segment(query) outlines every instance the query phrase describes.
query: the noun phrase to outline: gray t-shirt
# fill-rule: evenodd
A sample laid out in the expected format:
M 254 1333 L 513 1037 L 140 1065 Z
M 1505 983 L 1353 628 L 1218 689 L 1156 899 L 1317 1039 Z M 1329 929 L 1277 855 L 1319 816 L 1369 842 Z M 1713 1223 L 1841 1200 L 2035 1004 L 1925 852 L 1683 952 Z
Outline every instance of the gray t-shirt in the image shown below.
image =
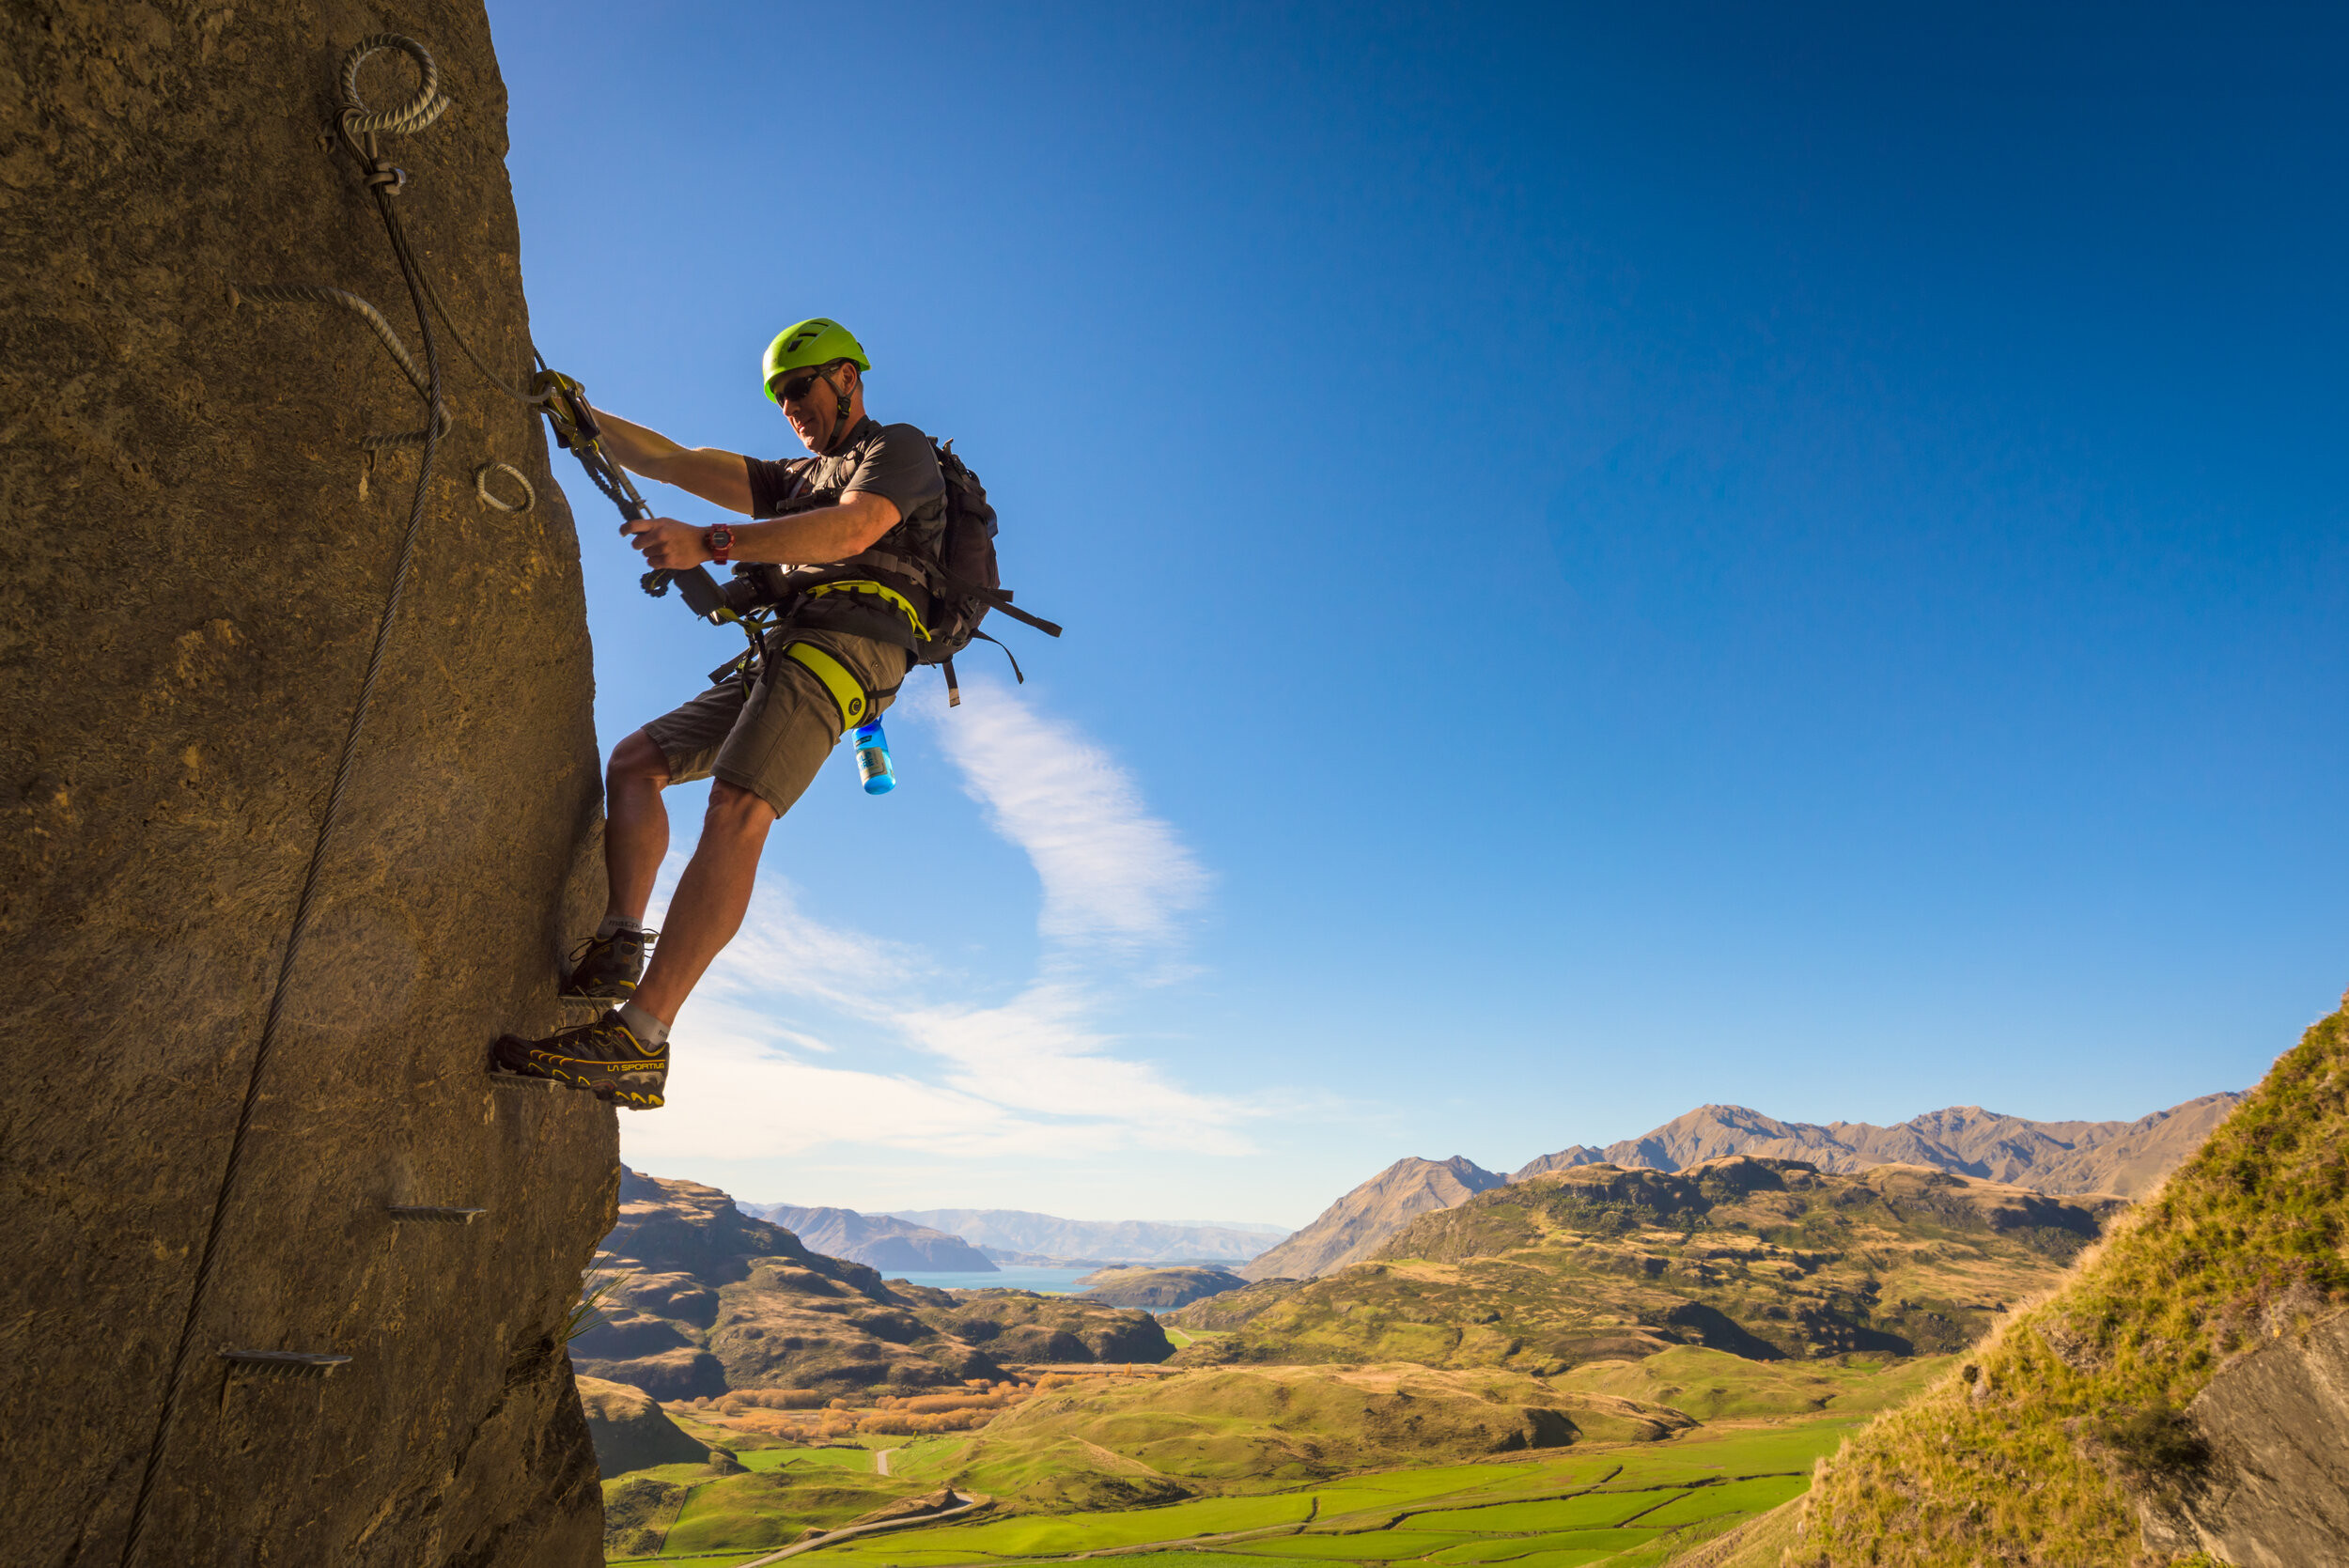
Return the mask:
M 879 425 L 868 416 L 854 429 L 847 445 L 832 456 L 776 461 L 746 457 L 754 519 L 774 515 L 789 499 L 816 490 L 873 493 L 891 501 L 900 512 L 900 521 L 874 546 L 874 551 L 935 560 L 941 545 L 945 520 L 945 484 L 931 442 L 925 433 L 910 424 Z

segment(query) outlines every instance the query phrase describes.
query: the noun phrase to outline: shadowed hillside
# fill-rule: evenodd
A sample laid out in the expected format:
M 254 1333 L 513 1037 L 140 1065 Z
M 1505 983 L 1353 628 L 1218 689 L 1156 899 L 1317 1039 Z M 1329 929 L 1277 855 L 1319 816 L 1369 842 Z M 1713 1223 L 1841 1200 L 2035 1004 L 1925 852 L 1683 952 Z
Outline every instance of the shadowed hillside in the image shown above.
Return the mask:
M 1693 1343 L 1765 1359 L 1859 1353 L 1899 1356 L 1952 1351 L 1980 1339 L 2007 1305 L 2048 1288 L 2121 1205 L 2118 1200 L 2069 1201 L 1910 1167 L 1879 1167 L 1853 1175 L 1824 1174 L 1806 1164 L 1735 1157 L 1676 1173 L 1589 1166 L 1513 1184 L 1414 1220 L 1376 1259 L 1313 1281 L 1259 1285 L 1173 1313 L 1172 1323 L 1234 1331 L 1180 1353 L 1182 1364 L 1410 1360 L 1433 1366 L 1507 1366 L 1539 1373 Z
M 885 1283 L 872 1268 L 813 1252 L 786 1229 L 744 1215 L 726 1193 L 698 1184 L 624 1172 L 618 1218 L 597 1265 L 618 1281 L 608 1297 L 606 1319 L 571 1344 L 580 1371 L 671 1400 L 716 1395 L 737 1388 L 842 1391 L 877 1387 L 916 1390 L 1003 1376 L 1003 1362 L 1157 1361 L 1173 1349 L 1148 1313 L 1008 1291 L 953 1292 Z

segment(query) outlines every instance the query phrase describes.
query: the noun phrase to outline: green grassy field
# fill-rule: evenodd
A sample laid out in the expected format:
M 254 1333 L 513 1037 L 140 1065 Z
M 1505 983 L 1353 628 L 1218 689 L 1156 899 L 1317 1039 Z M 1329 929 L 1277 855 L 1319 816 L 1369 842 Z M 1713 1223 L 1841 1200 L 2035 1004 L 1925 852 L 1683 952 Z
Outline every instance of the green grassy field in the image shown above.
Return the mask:
M 1154 1563 L 1165 1568 L 1277 1568 L 1278 1562 L 1509 1564 L 1516 1568 L 1642 1568 L 1786 1501 L 1806 1488 L 1812 1464 L 1859 1427 L 1858 1417 L 1832 1415 L 1700 1429 L 1670 1441 L 1576 1452 L 1571 1457 L 1505 1460 L 1361 1476 L 1268 1496 L 1211 1498 L 1154 1508 L 1017 1518 L 853 1539 L 806 1554 L 831 1568 L 974 1568 L 1112 1551 L 1119 1565 Z
M 897 1498 L 950 1484 L 996 1496 L 996 1514 L 853 1539 L 808 1552 L 831 1568 L 973 1568 L 1112 1552 L 1123 1562 L 1181 1558 L 1180 1568 L 1349 1562 L 1641 1568 L 1801 1493 L 1814 1459 L 1934 1368 L 1822 1360 L 1797 1367 L 1688 1348 L 1633 1365 L 1600 1363 L 1558 1379 L 1560 1399 L 1683 1393 L 1713 1408 L 1776 1407 L 1777 1418 L 1714 1416 L 1712 1424 L 1643 1442 L 1604 1441 L 1595 1429 L 1572 1442 L 1428 1465 L 1407 1460 L 1441 1452 L 1439 1421 L 1457 1420 L 1463 1373 L 1441 1374 L 1393 1413 L 1414 1424 L 1408 1443 L 1360 1445 L 1354 1429 L 1391 1402 L 1376 1376 L 1354 1405 L 1324 1406 L 1357 1373 L 1191 1374 L 1198 1394 L 1178 1410 L 1159 1409 L 1176 1389 L 1139 1385 L 1106 1395 L 1076 1394 L 1029 1439 L 1018 1438 L 1034 1421 L 1002 1422 L 988 1434 L 865 1439 L 891 1452 L 891 1474 L 878 1474 L 870 1447 L 739 1447 L 747 1474 L 719 1478 L 696 1465 L 661 1466 L 605 1483 L 614 1563 L 679 1563 L 727 1568 L 801 1539 L 809 1528 L 831 1529 Z M 1197 1449 L 1201 1402 L 1221 1421 L 1283 1437 L 1322 1468 L 1282 1479 Z M 1130 1500 L 1021 1495 L 1022 1477 L 1058 1474 L 1070 1468 L 1132 1485 Z M 1261 1411 L 1224 1383 L 1267 1381 Z M 1515 1378 L 1487 1377 L 1493 1396 L 1524 1397 Z

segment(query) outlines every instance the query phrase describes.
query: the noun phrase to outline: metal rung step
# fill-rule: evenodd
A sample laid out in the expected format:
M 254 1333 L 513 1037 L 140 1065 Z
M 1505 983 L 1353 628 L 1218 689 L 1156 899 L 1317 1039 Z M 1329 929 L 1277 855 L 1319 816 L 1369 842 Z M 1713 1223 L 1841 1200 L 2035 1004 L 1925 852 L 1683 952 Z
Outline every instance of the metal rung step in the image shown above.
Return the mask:
M 490 1211 L 479 1208 L 391 1204 L 386 1206 L 390 1215 L 397 1221 L 459 1224 L 468 1225 Z
M 321 1377 L 329 1375 L 353 1358 L 349 1355 L 326 1353 L 225 1350 L 220 1353 L 223 1359 L 237 1368 L 267 1375 L 301 1377 Z
M 595 998 L 557 995 L 557 1003 L 562 1010 L 572 1012 L 605 1012 L 616 1007 L 626 999 Z
M 527 1090 L 554 1090 L 564 1087 L 558 1080 L 490 1069 L 487 1075 L 493 1086 Z

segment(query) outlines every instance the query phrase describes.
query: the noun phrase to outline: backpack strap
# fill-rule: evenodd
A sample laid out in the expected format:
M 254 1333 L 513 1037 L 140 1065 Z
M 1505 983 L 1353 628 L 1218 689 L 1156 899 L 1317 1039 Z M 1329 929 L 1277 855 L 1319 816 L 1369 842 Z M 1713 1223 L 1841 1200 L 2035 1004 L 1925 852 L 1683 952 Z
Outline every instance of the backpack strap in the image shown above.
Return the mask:
M 941 664 L 947 689 L 950 707 L 959 706 L 960 700 L 958 680 L 952 657 L 941 660 Z M 986 632 L 974 630 L 972 634 L 974 639 L 988 641 L 1003 650 L 1014 672 L 1016 682 L 1024 685 L 1024 675 L 1008 646 Z

